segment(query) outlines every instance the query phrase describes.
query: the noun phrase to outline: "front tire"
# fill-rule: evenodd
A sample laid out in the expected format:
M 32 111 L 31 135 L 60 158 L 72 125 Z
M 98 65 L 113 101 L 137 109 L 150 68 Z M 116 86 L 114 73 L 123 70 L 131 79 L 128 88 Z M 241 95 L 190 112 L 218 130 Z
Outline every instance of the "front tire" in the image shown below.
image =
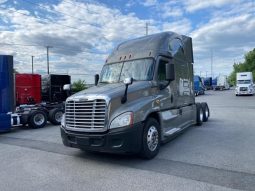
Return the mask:
M 53 108 L 55 109 L 50 110 L 49 115 L 49 121 L 54 125 L 59 125 L 61 124 L 61 120 L 64 112 L 63 109 L 57 108 Z
M 201 104 L 203 112 L 203 122 L 204 122 L 208 121 L 209 115 L 210 117 L 210 113 L 209 108 L 207 103 L 203 102 Z
M 196 117 L 196 123 L 197 121 L 196 125 L 198 126 L 201 126 L 203 122 L 203 112 L 202 105 L 200 103 L 196 103 L 196 112 L 197 116 Z
M 31 112 L 29 117 L 28 124 L 30 128 L 41 128 L 45 126 L 47 122 L 47 116 L 45 112 L 40 110 L 35 110 Z
M 148 118 L 150 119 L 147 119 L 144 127 L 142 141 L 142 145 L 141 156 L 146 159 L 151 159 L 155 157 L 158 153 L 160 148 L 160 126 L 157 120 L 153 118 Z

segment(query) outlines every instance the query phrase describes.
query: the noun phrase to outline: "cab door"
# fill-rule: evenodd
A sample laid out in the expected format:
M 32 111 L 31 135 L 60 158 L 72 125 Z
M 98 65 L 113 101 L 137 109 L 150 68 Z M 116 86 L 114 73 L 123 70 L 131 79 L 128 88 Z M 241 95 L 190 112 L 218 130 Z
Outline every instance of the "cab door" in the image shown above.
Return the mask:
M 160 102 L 160 110 L 161 120 L 162 134 L 163 136 L 167 136 L 172 134 L 180 129 L 181 121 L 180 117 L 181 115 L 179 108 L 175 107 L 177 106 L 177 92 L 176 85 L 175 81 L 170 82 L 166 81 L 166 64 L 172 62 L 172 59 L 161 56 L 159 56 L 157 61 L 156 80 L 159 88 L 159 92 L 157 96 L 157 100 L 156 101 Z

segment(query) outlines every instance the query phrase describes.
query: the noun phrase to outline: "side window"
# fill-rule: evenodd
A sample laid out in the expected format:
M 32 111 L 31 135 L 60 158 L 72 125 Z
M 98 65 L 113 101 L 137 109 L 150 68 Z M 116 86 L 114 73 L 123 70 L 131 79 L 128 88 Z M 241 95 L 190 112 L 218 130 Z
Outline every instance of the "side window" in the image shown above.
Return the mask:
M 179 50 L 180 51 L 184 54 L 184 50 L 182 41 L 179 39 L 174 39 L 170 41 L 168 47 L 170 52 L 172 52 L 172 54 L 176 54 Z
M 160 60 L 159 62 L 158 71 L 158 81 L 165 81 L 166 77 L 166 70 L 165 67 L 166 69 L 165 65 L 167 64 L 167 61 L 164 60 Z

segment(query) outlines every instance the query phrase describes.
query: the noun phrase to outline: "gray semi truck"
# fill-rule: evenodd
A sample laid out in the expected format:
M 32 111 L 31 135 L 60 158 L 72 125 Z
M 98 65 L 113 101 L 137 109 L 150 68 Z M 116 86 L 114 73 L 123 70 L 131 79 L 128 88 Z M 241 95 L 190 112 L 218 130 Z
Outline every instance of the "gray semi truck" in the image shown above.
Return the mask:
M 62 119 L 61 128 L 61 134 L 64 145 L 71 147 L 79 148 L 86 151 L 94 151 L 114 153 L 138 153 L 145 158 L 151 159 L 158 154 L 161 144 L 170 140 L 187 128 L 194 125 L 199 125 L 208 120 L 210 114 L 207 103 L 195 103 L 193 76 L 193 61 L 192 38 L 171 32 L 164 32 L 126 41 L 117 46 L 108 57 L 100 75 L 95 76 L 95 86 L 70 96 L 66 101 L 65 114 Z

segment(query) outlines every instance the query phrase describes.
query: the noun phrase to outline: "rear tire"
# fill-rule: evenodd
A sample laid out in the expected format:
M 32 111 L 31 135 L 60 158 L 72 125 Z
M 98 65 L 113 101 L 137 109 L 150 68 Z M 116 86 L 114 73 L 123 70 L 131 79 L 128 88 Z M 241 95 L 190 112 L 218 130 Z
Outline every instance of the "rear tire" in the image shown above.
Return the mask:
M 47 122 L 47 116 L 45 112 L 41 110 L 35 110 L 31 112 L 29 117 L 28 124 L 30 128 L 41 128 L 45 126 Z
M 208 120 L 208 119 L 210 115 L 210 113 L 208 105 L 206 102 L 202 102 L 201 104 L 203 112 L 203 122 L 209 121 Z
M 197 116 L 196 117 L 196 123 L 197 121 L 196 125 L 198 126 L 201 126 L 203 122 L 203 111 L 202 107 L 200 103 L 196 103 L 196 112 Z
M 54 125 L 59 125 L 61 124 L 61 120 L 64 112 L 63 109 L 57 108 L 55 108 L 49 111 L 49 121 Z
M 142 143 L 142 149 L 140 153 L 141 156 L 146 159 L 151 159 L 155 157 L 158 153 L 160 148 L 160 139 L 161 135 L 160 130 L 160 126 L 157 120 L 153 118 L 148 118 L 146 121 L 143 132 Z

